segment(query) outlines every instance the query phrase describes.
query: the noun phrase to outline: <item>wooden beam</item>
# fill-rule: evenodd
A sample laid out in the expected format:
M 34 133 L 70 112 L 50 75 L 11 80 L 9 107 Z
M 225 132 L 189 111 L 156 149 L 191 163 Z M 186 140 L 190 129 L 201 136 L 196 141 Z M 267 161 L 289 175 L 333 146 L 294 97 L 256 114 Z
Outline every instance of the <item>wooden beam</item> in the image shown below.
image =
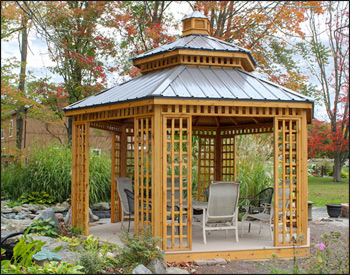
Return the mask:
M 231 122 L 237 126 L 239 125 L 239 124 L 235 118 L 229 117 L 228 118 Z
M 252 116 L 252 120 L 257 124 L 261 123 L 260 122 L 257 118 L 253 117 Z

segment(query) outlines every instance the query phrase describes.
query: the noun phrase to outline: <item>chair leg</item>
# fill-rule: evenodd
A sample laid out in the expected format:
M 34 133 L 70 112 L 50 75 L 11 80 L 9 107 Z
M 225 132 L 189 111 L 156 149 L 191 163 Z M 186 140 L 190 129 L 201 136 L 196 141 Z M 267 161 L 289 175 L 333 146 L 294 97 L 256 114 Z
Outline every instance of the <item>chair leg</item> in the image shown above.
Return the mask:
M 237 214 L 236 214 L 235 221 L 235 230 L 236 242 L 238 242 L 238 214 Z M 236 212 L 237 213 L 238 213 L 238 212 L 238 208 Z
M 128 227 L 128 231 L 129 233 L 130 225 L 131 216 L 129 212 L 129 220 Z
M 203 232 L 203 239 L 205 245 L 206 243 L 206 237 L 205 222 L 205 212 L 207 211 L 203 210 L 203 218 L 202 222 Z

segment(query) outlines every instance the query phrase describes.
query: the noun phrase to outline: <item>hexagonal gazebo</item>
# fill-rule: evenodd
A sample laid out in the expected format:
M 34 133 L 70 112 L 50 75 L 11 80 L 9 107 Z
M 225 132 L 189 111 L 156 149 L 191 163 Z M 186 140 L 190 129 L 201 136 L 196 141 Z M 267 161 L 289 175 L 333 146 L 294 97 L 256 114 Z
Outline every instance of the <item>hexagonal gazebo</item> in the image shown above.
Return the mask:
M 307 175 L 307 124 L 311 122 L 313 115 L 313 100 L 290 90 L 250 74 L 255 68 L 256 64 L 249 51 L 209 36 L 209 20 L 197 11 L 183 20 L 183 35 L 180 39 L 142 54 L 133 59 L 134 65 L 141 69 L 142 75 L 64 108 L 65 115 L 73 118 L 72 207 L 72 225 L 81 227 L 87 236 L 89 229 L 89 127 L 112 131 L 111 222 L 115 223 L 121 220 L 121 208 L 114 177 L 129 177 L 133 180 L 135 199 L 135 231 L 152 225 L 152 233 L 164 240 L 161 245 L 169 260 L 184 260 L 221 257 L 235 259 L 263 258 L 275 253 L 282 257 L 289 257 L 293 255 L 292 239 L 303 233 L 306 237 L 308 232 Z M 205 252 L 192 252 L 192 154 L 192 137 L 198 136 L 198 194 L 195 200 L 204 200 L 204 189 L 214 180 L 232 181 L 236 179 L 235 142 L 236 135 L 256 134 L 273 132 L 274 148 L 274 213 L 284 213 L 274 217 L 273 246 L 269 248 L 232 250 Z M 308 255 L 309 247 L 305 237 L 298 255 Z M 288 207 L 279 208 L 287 199 L 291 202 Z M 291 191 L 288 195 L 284 192 L 288 187 Z M 169 207 L 177 204 L 179 208 Z

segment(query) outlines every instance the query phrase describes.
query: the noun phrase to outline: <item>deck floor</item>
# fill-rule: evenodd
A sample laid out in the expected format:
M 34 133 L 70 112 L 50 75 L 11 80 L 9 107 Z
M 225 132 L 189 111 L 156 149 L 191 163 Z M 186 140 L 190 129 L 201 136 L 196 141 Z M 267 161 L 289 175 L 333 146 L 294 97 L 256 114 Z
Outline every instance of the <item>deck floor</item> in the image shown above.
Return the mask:
M 248 223 L 243 224 L 245 225 L 243 237 L 241 235 L 241 225 L 239 222 L 239 242 L 237 243 L 235 239 L 235 234 L 234 230 L 229 230 L 227 239 L 225 236 L 225 231 L 211 231 L 209 235 L 207 232 L 207 243 L 204 245 L 202 231 L 201 227 L 193 225 L 192 230 L 192 250 L 187 253 L 221 251 L 244 250 L 254 250 L 274 248 L 273 243 L 271 239 L 269 230 L 267 225 L 264 225 L 259 235 L 259 224 L 252 224 L 250 232 L 248 234 Z M 107 240 L 107 241 L 118 245 L 122 245 L 122 242 L 119 237 L 122 232 L 121 223 L 111 223 L 109 219 L 101 219 L 100 221 L 90 224 L 89 233 L 96 237 L 100 237 L 101 242 Z M 134 228 L 134 224 L 132 221 L 130 227 L 130 232 L 133 232 Z M 127 230 L 128 224 L 128 220 L 124 224 Z

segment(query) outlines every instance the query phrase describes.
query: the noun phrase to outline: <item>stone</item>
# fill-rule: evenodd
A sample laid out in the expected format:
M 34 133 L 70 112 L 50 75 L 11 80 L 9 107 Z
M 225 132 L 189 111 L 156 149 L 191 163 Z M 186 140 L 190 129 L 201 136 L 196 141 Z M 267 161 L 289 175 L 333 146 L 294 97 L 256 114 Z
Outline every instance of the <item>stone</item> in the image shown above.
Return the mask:
M 109 210 L 110 208 L 110 206 L 108 202 L 101 202 L 94 204 L 90 206 L 91 209 L 96 211 L 100 211 Z
M 12 208 L 12 212 L 17 213 L 21 212 L 22 211 L 22 207 L 20 206 L 15 206 Z
M 89 222 L 94 222 L 100 220 L 98 219 L 100 218 L 95 215 L 93 213 L 90 207 L 89 209 Z
M 81 254 L 77 252 L 69 251 L 60 251 L 56 253 L 62 257 L 62 261 L 69 262 L 67 263 L 75 264 L 78 259 L 79 259 Z
M 45 243 L 42 248 L 53 252 L 56 248 L 60 246 L 63 247 L 57 252 L 69 252 L 69 243 L 64 241 L 60 241 L 60 240 L 56 238 L 52 238 L 47 236 L 43 236 L 34 234 L 28 234 L 28 236 L 33 238 L 33 240 L 39 240 Z
M 61 203 L 61 206 L 66 207 L 66 209 L 69 209 L 70 205 L 67 201 L 65 201 Z
M 142 264 L 139 265 L 135 268 L 132 270 L 132 274 L 152 274 L 152 272 Z
M 47 209 L 41 212 L 38 216 L 33 219 L 35 220 L 39 220 L 41 217 L 44 221 L 45 220 L 49 218 L 51 218 L 50 222 L 51 221 L 54 221 L 56 224 L 58 228 L 59 224 L 59 223 L 57 218 L 53 210 L 51 209 L 53 208 L 47 208 Z
M 170 267 L 166 269 L 165 274 L 191 274 L 186 270 L 175 267 Z
M 64 206 L 53 206 L 51 207 L 54 212 L 57 213 L 61 213 L 66 211 L 68 209 Z
M 341 203 L 342 206 L 341 213 L 340 217 L 345 217 L 349 218 L 349 203 Z
M 26 215 L 28 216 L 27 217 L 31 219 L 33 219 L 38 215 L 30 213 Z
M 37 211 L 39 211 L 41 209 L 38 205 L 34 204 L 29 204 L 28 206 L 28 210 L 32 212 L 33 213 L 37 213 Z
M 55 214 L 59 222 L 64 222 L 65 220 L 63 216 L 63 214 L 59 213 L 57 213 Z
M 7 200 L 1 200 L 1 208 L 5 207 L 9 202 L 10 204 L 10 200 L 9 199 Z
M 223 265 L 227 264 L 226 260 L 222 258 L 215 258 L 212 260 L 215 260 L 217 264 Z
M 65 222 L 67 226 L 71 226 L 71 207 L 70 207 L 65 217 Z
M 25 220 L 7 219 L 2 217 L 1 220 L 2 228 L 3 228 L 8 231 L 13 232 L 18 232 L 26 230 L 26 229 L 32 222 L 32 220 Z
M 150 271 L 154 274 L 164 274 L 166 269 L 165 269 L 161 260 L 159 259 L 153 259 L 147 266 Z
M 8 214 L 8 213 L 12 213 L 12 208 L 4 207 L 5 208 L 1 208 L 1 213 Z

